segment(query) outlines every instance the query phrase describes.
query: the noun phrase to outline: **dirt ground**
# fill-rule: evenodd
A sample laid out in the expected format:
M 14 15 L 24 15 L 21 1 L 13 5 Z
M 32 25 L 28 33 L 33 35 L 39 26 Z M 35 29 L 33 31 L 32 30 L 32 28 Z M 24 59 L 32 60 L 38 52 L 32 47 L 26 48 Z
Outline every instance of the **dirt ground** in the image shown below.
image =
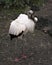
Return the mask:
M 10 23 L 11 22 L 13 18 L 14 20 L 16 16 L 17 18 L 17 13 L 14 11 L 12 12 L 8 10 L 3 10 L 1 11 L 0 12 L 0 65 L 52 65 L 52 36 L 51 38 L 48 34 L 44 34 L 43 32 L 36 30 L 35 31 L 33 34 L 28 33 L 28 34 L 24 36 L 23 40 L 17 39 L 17 38 L 12 40 L 11 42 L 9 35 L 8 36 L 8 32 Z M 49 18 L 51 21 L 52 19 L 52 1 L 50 0 L 49 1 L 46 5 L 45 4 L 43 8 L 42 6 L 42 9 L 37 13 L 35 13 L 39 16 L 41 16 Z

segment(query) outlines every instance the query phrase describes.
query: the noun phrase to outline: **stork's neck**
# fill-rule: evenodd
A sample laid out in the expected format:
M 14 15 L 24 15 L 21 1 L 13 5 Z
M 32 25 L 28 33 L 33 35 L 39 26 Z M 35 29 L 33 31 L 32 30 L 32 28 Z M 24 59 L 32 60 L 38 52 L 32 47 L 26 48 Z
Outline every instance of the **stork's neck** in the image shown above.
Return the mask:
M 34 18 L 34 12 L 33 15 L 32 13 L 30 17 L 28 16 L 31 20 L 35 21 Z

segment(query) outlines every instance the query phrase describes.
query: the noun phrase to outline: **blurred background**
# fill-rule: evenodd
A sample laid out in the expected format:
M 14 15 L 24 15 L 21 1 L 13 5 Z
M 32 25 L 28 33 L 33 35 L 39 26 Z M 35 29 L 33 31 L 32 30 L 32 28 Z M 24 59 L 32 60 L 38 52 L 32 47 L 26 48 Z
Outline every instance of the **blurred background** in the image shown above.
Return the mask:
M 48 35 L 51 34 L 52 34 L 52 0 L 0 0 L 0 65 L 52 65 L 52 39 L 51 35 Z M 20 13 L 24 13 L 29 10 L 29 8 L 33 7 L 34 12 L 35 10 L 35 15 L 39 18 L 39 22 L 37 23 L 36 28 L 33 34 L 28 33 L 28 34 L 24 36 L 24 38 L 26 41 L 18 39 L 17 38 L 12 40 L 11 42 L 9 35 L 8 36 L 8 32 L 11 21 L 17 18 Z M 42 32 L 44 31 L 41 30 L 46 29 L 46 25 L 47 27 L 47 28 L 49 34 Z
M 49 0 L 0 0 L 0 8 L 1 6 L 0 10 L 2 8 L 7 9 L 11 9 L 12 8 L 17 10 L 24 11 L 26 8 L 31 7 L 35 5 L 38 5 L 36 6 L 41 7 L 45 5 L 45 3 Z

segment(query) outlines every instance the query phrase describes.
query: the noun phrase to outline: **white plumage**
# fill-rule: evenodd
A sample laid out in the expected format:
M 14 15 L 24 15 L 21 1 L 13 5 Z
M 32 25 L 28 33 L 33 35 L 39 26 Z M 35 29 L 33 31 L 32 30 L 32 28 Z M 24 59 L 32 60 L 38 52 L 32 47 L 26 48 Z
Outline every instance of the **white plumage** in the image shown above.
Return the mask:
M 9 34 L 15 35 L 18 36 L 23 30 L 23 34 L 27 34 L 25 33 L 29 32 L 33 33 L 34 32 L 35 24 L 33 20 L 27 17 L 29 16 L 25 14 L 21 14 L 17 17 L 18 18 L 11 22 L 11 24 L 9 30 Z
M 38 19 L 37 16 L 36 18 L 35 16 L 34 19 L 37 23 Z
M 33 20 L 29 19 L 27 15 L 25 14 L 20 14 L 18 18 L 17 19 L 19 23 L 24 24 L 29 32 L 33 32 L 34 30 L 35 24 Z
M 11 23 L 9 31 L 9 34 L 17 35 L 23 31 L 27 30 L 26 29 L 25 25 L 17 23 L 15 20 Z

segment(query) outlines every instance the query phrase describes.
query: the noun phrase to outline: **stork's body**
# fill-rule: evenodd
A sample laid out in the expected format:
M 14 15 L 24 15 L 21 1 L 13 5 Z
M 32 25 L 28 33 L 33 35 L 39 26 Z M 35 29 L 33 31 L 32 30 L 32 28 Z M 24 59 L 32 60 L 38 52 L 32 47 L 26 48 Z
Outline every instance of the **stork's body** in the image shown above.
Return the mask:
M 34 32 L 35 24 L 33 20 L 29 18 L 28 15 L 25 14 L 20 14 L 17 18 L 18 18 L 11 22 L 11 24 L 9 29 L 9 33 L 10 35 L 13 35 L 18 37 L 20 34 L 22 35 L 22 34 L 26 34 L 27 32 L 30 32 L 33 33 Z M 22 33 L 22 31 L 24 32 Z M 22 33 L 22 34 L 21 33 Z M 13 37 L 13 36 L 12 36 Z

